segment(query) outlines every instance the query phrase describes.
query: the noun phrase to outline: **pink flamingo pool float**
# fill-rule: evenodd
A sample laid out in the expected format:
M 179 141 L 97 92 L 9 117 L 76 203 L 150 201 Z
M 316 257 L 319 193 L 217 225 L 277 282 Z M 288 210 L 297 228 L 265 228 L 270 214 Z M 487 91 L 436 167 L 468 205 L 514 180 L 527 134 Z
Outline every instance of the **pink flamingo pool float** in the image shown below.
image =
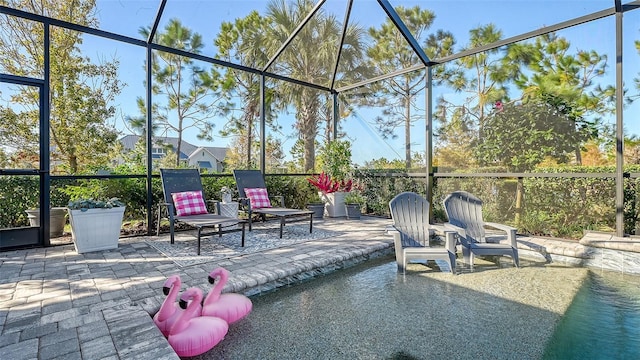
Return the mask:
M 213 270 L 210 274 L 208 279 L 211 284 L 215 284 L 208 294 L 203 304 L 202 311 L 202 315 L 218 317 L 223 319 L 229 324 L 233 323 L 241 319 L 251 312 L 252 308 L 252 303 L 250 299 L 244 295 L 233 293 L 222 294 L 222 291 L 228 279 L 229 273 L 226 269 L 220 267 Z
M 174 323 L 169 332 L 168 341 L 178 356 L 183 357 L 197 356 L 211 349 L 221 341 L 223 340 L 228 331 L 228 324 L 222 319 L 216 317 L 206 316 L 199 316 L 200 309 L 203 296 L 202 290 L 198 288 L 189 288 L 184 292 L 180 298 L 180 307 L 184 309 Z
M 183 311 L 179 306 L 177 301 L 178 294 L 181 288 L 181 278 L 177 275 L 172 275 L 167 278 L 163 286 L 163 292 L 166 297 L 159 310 L 153 318 L 154 322 L 166 338 L 169 334 L 169 330 Z

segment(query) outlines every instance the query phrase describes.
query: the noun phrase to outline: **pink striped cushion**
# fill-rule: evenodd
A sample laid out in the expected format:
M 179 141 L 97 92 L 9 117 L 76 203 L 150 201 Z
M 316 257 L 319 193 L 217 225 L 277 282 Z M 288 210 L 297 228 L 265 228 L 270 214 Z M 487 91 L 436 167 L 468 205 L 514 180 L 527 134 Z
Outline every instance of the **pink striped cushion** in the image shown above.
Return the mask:
M 246 195 L 250 200 L 251 208 L 268 208 L 272 207 L 268 195 L 266 188 L 245 188 L 244 190 Z
M 204 214 L 208 213 L 202 195 L 202 191 L 189 191 L 185 192 L 173 193 L 172 194 L 173 201 L 176 208 L 176 212 L 178 216 L 186 216 L 191 215 Z

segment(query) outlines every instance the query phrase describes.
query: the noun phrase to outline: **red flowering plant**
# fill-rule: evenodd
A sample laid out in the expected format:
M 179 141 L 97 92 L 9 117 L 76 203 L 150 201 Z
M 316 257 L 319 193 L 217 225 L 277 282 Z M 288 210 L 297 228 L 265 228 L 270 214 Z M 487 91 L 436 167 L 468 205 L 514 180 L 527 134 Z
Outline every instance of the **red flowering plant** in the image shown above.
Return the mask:
M 337 192 L 351 192 L 353 185 L 353 179 L 344 180 L 340 180 L 332 179 L 330 175 L 323 172 L 321 174 L 307 178 L 307 181 L 314 186 L 321 192 L 325 194 Z

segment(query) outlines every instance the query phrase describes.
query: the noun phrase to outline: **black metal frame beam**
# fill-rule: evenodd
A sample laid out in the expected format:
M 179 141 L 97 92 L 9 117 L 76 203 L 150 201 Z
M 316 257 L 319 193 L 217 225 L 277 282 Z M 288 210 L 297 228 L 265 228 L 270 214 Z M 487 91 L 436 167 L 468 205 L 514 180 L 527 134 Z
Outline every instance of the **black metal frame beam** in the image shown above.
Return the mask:
M 595 178 L 604 179 L 608 178 L 615 179 L 616 175 L 616 172 L 610 173 L 507 173 L 503 172 L 489 173 L 462 173 L 440 172 L 432 172 L 427 174 L 436 178 L 502 178 L 506 179 L 525 178 Z M 389 172 L 371 172 L 366 176 L 377 177 L 398 177 L 419 178 L 423 178 L 428 175 L 424 173 L 417 173 L 395 172 L 387 171 Z M 624 173 L 622 177 L 631 179 L 640 178 L 640 173 Z
M 39 102 L 38 106 L 39 110 L 39 167 L 37 170 L 33 169 L 0 169 L 0 175 L 15 176 L 38 176 L 39 192 L 38 200 L 39 202 L 39 215 L 40 219 L 49 219 L 51 209 L 50 202 L 50 158 L 49 103 L 49 87 L 48 85 L 50 76 L 49 67 L 50 56 L 49 31 L 49 24 L 44 24 L 44 79 L 39 79 L 9 74 L 0 73 L 0 82 L 17 85 L 34 87 L 38 89 Z M 50 246 L 50 222 L 46 221 L 41 221 L 38 230 L 38 239 L 37 243 L 46 246 Z
M 50 155 L 50 63 L 50 29 L 51 25 L 45 22 L 43 35 L 44 41 L 44 77 L 43 81 L 44 85 L 39 89 L 41 98 L 40 103 L 40 170 L 41 174 L 40 179 L 40 219 L 49 219 L 50 217 Z M 45 247 L 50 245 L 50 221 L 41 221 L 40 236 L 43 241 Z
M 152 205 L 153 201 L 152 190 L 152 177 L 151 177 L 153 168 L 152 149 L 152 133 L 153 125 L 152 118 L 153 116 L 152 107 L 153 102 L 152 81 L 153 55 L 151 46 L 147 46 L 146 51 L 146 116 L 146 124 L 145 141 L 147 172 L 146 170 L 147 204 L 147 232 L 150 236 L 153 225 L 153 216 Z
M 266 171 L 266 113 L 266 90 L 265 77 L 263 74 L 260 78 L 260 98 L 261 102 L 260 111 L 260 142 L 260 169 L 262 174 L 264 175 Z
M 335 61 L 333 74 L 331 82 L 329 87 L 332 89 L 334 88 L 335 82 L 337 76 L 339 64 L 344 43 L 345 38 L 347 33 L 348 25 L 353 3 L 353 0 L 348 0 L 347 7 L 345 12 L 345 16 L 342 29 L 340 44 Z
M 426 197 L 431 204 L 432 201 L 434 177 L 430 173 L 433 167 L 433 90 L 431 85 L 432 81 L 432 66 L 428 66 L 426 69 L 425 78 L 425 102 L 426 106 L 425 121 L 425 141 L 426 179 L 426 189 L 425 191 Z M 429 219 L 431 223 L 433 220 L 433 207 L 429 206 Z
M 616 235 L 621 237 L 624 236 L 624 183 L 623 179 L 624 165 L 624 140 L 623 117 L 623 99 L 624 95 L 623 72 L 623 45 L 622 43 L 623 29 L 622 7 L 621 0 L 614 0 L 615 4 L 616 56 L 616 113 Z
M 425 67 L 433 64 L 417 41 L 413 36 L 397 13 L 391 4 L 386 0 L 378 0 L 378 2 L 399 31 L 400 31 L 402 35 L 407 41 L 413 50 L 420 59 Z
M 39 15 L 15 9 L 0 5 L 0 13 L 6 14 L 26 19 L 72 30 L 126 43 L 143 47 L 146 46 L 146 42 L 143 40 L 133 38 L 89 27 Z
M 543 27 L 539 29 L 498 41 L 485 45 L 460 52 L 446 57 L 435 59 L 434 62 L 440 64 L 452 61 L 457 59 L 491 50 L 507 45 L 530 39 L 542 35 L 552 32 L 576 26 L 585 23 L 607 17 L 612 15 L 615 13 L 615 9 L 611 8 L 566 21 L 550 26 Z
M 147 43 L 152 43 L 158 28 L 160 20 L 162 17 L 163 12 L 166 5 L 166 0 L 162 0 L 156 13 L 155 19 L 150 31 L 147 39 Z
M 439 178 L 469 178 L 473 177 L 486 178 L 616 178 L 617 173 L 541 173 L 511 173 L 507 172 L 485 173 L 462 173 L 440 172 L 434 172 L 433 175 Z M 628 178 L 632 177 L 630 173 L 624 173 L 623 177 Z
M 341 92 L 350 90 L 371 84 L 380 81 L 384 80 L 398 76 L 408 73 L 421 70 L 425 68 L 425 66 L 421 64 L 407 68 L 398 70 L 393 72 L 379 76 L 346 86 L 339 88 L 334 91 Z

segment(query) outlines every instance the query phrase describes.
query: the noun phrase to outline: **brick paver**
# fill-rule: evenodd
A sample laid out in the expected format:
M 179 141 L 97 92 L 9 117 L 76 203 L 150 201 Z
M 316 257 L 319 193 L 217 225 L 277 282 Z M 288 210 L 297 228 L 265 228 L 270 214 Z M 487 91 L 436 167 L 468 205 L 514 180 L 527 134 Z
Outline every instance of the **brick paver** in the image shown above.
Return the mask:
M 209 271 L 218 266 L 223 266 L 231 272 L 225 291 L 254 295 L 319 274 L 355 264 L 371 257 L 392 253 L 392 238 L 383 231 L 391 220 L 376 218 L 364 218 L 358 221 L 348 220 L 314 221 L 314 228 L 336 230 L 340 235 L 334 238 L 314 240 L 293 246 L 293 251 L 273 251 L 268 254 L 255 254 L 203 264 L 180 267 L 145 243 L 146 237 L 121 239 L 117 250 L 77 254 L 72 245 L 4 252 L 0 254 L 0 358 L 5 359 L 140 359 L 158 360 L 178 358 L 153 322 L 151 317 L 159 308 L 164 298 L 161 288 L 167 276 L 179 271 L 184 287 L 201 286 Z

